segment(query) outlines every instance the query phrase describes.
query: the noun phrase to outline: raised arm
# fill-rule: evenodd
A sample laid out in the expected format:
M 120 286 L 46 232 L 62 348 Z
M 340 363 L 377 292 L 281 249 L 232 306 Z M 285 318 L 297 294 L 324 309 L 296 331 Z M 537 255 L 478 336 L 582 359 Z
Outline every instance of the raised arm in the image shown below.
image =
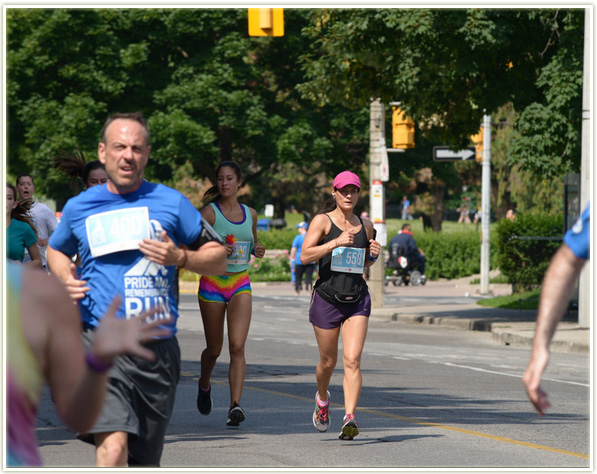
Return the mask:
M 81 336 L 80 318 L 77 307 L 71 304 L 64 286 L 57 278 L 44 272 L 29 271 L 23 275 L 22 319 L 25 336 L 50 386 L 58 412 L 67 425 L 75 431 L 85 431 L 90 428 L 101 411 L 106 392 L 107 372 L 98 372 L 90 368 L 86 363 L 85 352 Z M 117 300 L 112 305 L 102 320 L 90 352 L 94 358 L 104 364 L 111 364 L 119 354 L 128 352 L 144 358 L 150 358 L 154 355 L 139 343 L 155 337 L 165 335 L 169 332 L 157 326 L 164 321 L 146 324 L 141 320 L 149 314 L 129 320 L 116 318 L 115 311 L 121 301 Z
M 542 375 L 547 367 L 549 360 L 549 346 L 555 332 L 557 325 L 561 319 L 570 300 L 570 296 L 582 269 L 587 260 L 576 257 L 567 245 L 563 244 L 555 254 L 548 268 L 543 282 L 537 317 L 537 321 L 530 359 L 529 363 L 523 375 L 523 381 L 529 398 L 540 415 L 550 406 L 547 393 L 543 391 L 540 385 Z
M 76 273 L 76 266 L 72 261 L 71 257 L 57 250 L 50 246 L 47 247 L 47 260 L 51 272 L 59 278 L 65 286 L 71 298 L 75 302 L 85 297 L 86 293 L 90 290 L 85 281 L 78 279 Z
M 258 242 L 257 231 L 257 225 L 258 215 L 255 209 L 250 208 L 253 224 L 252 230 L 254 239 L 254 253 L 257 258 L 262 258 L 265 254 L 265 250 L 266 250 L 264 246 Z

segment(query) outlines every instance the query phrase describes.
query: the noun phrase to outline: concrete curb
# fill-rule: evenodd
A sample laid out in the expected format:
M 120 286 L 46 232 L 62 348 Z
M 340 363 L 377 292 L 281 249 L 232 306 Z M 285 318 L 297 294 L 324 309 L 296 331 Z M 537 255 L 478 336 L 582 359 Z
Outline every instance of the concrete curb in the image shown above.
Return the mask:
M 372 319 L 398 322 L 405 324 L 423 324 L 440 326 L 472 331 L 491 332 L 494 340 L 505 345 L 531 348 L 534 335 L 535 325 L 534 321 L 535 311 L 524 311 L 511 313 L 502 311 L 503 316 L 491 317 L 462 317 L 463 312 L 475 311 L 484 312 L 484 308 L 472 308 L 468 305 L 463 305 L 461 311 L 456 311 L 452 314 L 444 308 L 440 311 L 434 311 L 429 308 L 412 308 L 417 311 L 404 312 L 393 308 L 374 309 L 371 315 Z M 576 323 L 561 321 L 549 349 L 555 352 L 590 353 L 590 330 L 579 328 Z M 519 320 L 513 319 L 514 315 Z
M 374 308 L 371 314 L 372 320 L 397 322 L 407 324 L 415 324 L 455 328 L 463 330 L 491 333 L 494 340 L 500 344 L 527 348 L 531 347 L 534 334 L 536 311 L 489 308 L 478 305 L 474 299 L 470 303 L 446 304 L 432 304 L 417 306 L 409 306 Z M 569 321 L 561 321 L 549 349 L 555 352 L 590 353 L 591 347 L 591 330 L 579 328 L 577 323 Z M 293 296 L 294 292 L 289 282 L 252 282 L 255 292 L 266 292 L 280 295 Z M 181 293 L 197 293 L 197 282 L 181 282 L 180 287 Z M 463 287 L 456 285 L 450 291 L 459 294 Z

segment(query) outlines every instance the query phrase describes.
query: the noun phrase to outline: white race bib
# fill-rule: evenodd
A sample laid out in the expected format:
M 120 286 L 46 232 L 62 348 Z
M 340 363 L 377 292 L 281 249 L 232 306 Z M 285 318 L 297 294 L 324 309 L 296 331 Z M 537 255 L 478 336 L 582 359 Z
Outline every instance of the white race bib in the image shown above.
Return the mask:
M 357 273 L 362 274 L 364 270 L 365 254 L 365 249 L 348 247 L 338 247 L 332 251 L 331 268 L 332 271 L 348 273 Z
M 250 254 L 250 242 L 238 241 L 234 243 L 234 250 L 232 254 L 227 258 L 227 263 L 232 264 L 246 264 L 249 262 Z
M 150 231 L 148 207 L 137 207 L 105 212 L 89 216 L 86 220 L 86 228 L 89 245 L 92 257 L 96 257 L 125 250 L 133 250 L 139 248 L 139 243 L 142 239 L 150 237 Z

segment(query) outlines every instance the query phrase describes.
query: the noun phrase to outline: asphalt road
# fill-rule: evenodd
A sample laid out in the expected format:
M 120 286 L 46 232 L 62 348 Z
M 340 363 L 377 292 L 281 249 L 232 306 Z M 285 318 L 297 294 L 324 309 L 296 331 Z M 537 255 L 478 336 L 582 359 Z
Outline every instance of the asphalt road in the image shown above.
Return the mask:
M 588 354 L 554 353 L 544 383 L 553 403 L 549 414 L 544 419 L 535 414 L 519 380 L 528 359 L 528 350 L 500 345 L 493 341 L 490 334 L 431 326 L 409 325 L 388 321 L 371 320 L 362 363 L 364 382 L 357 417 L 362 433 L 351 442 L 337 440 L 343 414 L 341 358 L 331 382 L 331 429 L 326 433 L 317 432 L 311 422 L 315 389 L 315 370 L 318 354 L 312 329 L 307 319 L 308 297 L 274 294 L 265 287 L 255 287 L 253 318 L 247 346 L 247 375 L 242 403 L 248 417 L 238 430 L 225 427 L 228 404 L 227 368 L 228 356 L 224 350 L 213 376 L 214 409 L 209 416 L 200 416 L 195 407 L 200 354 L 204 347 L 203 331 L 195 295 L 182 294 L 179 339 L 183 354 L 182 377 L 178 387 L 176 407 L 168 430 L 161 467 L 172 469 L 181 468 L 237 470 L 243 468 L 279 470 L 283 469 L 350 468 L 363 471 L 373 468 L 417 469 L 428 468 L 590 468 L 590 367 Z M 75 467 L 94 466 L 93 448 L 74 439 L 53 412 L 47 391 L 43 400 L 37 432 L 47 467 Z

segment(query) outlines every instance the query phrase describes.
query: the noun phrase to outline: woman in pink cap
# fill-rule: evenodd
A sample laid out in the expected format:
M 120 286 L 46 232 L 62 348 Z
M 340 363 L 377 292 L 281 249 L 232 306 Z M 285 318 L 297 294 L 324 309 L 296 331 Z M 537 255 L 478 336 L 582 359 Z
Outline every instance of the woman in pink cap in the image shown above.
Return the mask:
M 361 186 L 357 175 L 349 171 L 343 171 L 336 176 L 333 182 L 332 198 L 326 203 L 320 213 L 313 218 L 302 246 L 301 260 L 304 265 L 319 260 L 319 277 L 313 289 L 309 314 L 309 320 L 313 325 L 320 354 L 320 359 L 316 371 L 317 386 L 316 403 L 313 419 L 314 426 L 321 432 L 327 431 L 330 422 L 329 405 L 329 383 L 337 362 L 339 336 L 342 331 L 344 376 L 343 384 L 344 392 L 345 414 L 339 439 L 352 440 L 360 431 L 354 415 L 360 395 L 362 384 L 360 362 L 366 336 L 371 308 L 371 302 L 367 285 L 363 277 L 364 268 L 372 265 L 377 260 L 381 246 L 375 239 L 373 224 L 368 220 L 364 221 L 353 213 L 359 198 Z

